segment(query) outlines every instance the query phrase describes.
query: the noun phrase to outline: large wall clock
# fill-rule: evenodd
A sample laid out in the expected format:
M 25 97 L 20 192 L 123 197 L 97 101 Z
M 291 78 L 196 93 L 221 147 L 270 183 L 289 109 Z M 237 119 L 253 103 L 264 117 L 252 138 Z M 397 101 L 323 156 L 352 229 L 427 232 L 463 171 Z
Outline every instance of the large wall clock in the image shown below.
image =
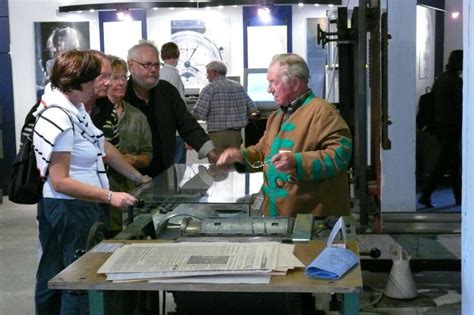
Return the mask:
M 222 60 L 222 56 L 221 51 L 213 41 L 206 37 L 203 33 L 204 29 L 201 21 L 200 27 L 197 31 L 188 26 L 187 30 L 181 30 L 172 34 L 171 40 L 177 44 L 180 50 L 180 58 L 177 66 L 184 84 L 186 88 L 201 88 L 208 84 L 206 66 L 208 63 L 214 60 Z

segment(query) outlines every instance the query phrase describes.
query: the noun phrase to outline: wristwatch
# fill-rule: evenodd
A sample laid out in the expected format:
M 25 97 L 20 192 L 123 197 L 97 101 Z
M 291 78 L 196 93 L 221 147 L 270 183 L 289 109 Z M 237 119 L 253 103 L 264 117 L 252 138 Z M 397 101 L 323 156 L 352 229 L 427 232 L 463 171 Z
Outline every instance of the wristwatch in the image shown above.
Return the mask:
M 204 22 L 197 20 L 181 20 L 177 21 L 173 21 L 171 26 L 172 30 L 171 40 L 177 44 L 180 50 L 180 57 L 177 66 L 186 88 L 201 88 L 208 84 L 207 78 L 206 65 L 213 60 L 222 60 L 222 48 L 218 48 L 216 44 L 204 35 L 206 31 Z

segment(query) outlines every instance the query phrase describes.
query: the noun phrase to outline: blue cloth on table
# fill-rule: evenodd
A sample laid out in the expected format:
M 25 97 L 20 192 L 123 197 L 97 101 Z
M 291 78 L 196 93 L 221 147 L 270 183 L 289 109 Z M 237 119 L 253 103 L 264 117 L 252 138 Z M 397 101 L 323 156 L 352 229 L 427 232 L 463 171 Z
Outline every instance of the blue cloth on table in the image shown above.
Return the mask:
M 328 246 L 306 267 L 306 274 L 308 277 L 325 279 L 336 280 L 340 278 L 353 267 L 359 263 L 359 257 L 350 250 L 338 247 Z

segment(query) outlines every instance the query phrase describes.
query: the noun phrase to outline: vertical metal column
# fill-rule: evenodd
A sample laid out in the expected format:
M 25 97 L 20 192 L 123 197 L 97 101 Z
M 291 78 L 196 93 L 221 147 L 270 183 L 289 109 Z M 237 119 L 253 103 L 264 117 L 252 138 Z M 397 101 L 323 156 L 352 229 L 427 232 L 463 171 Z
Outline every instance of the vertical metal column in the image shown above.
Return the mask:
M 352 37 L 348 32 L 348 15 L 346 7 L 338 7 L 337 30 L 340 31 L 345 31 L 346 35 L 338 35 L 338 49 L 339 57 L 338 55 L 339 71 L 339 106 L 340 114 L 348 124 L 352 132 L 354 132 L 354 74 L 354 69 L 352 65 L 354 58 L 354 47 Z M 350 167 L 353 167 L 352 162 Z
M 367 0 L 359 0 L 359 4 L 356 25 L 356 33 L 357 39 L 355 43 L 355 60 L 354 64 L 355 80 L 355 137 L 357 140 L 355 143 L 355 170 L 357 178 L 358 190 L 358 195 L 360 211 L 360 224 L 363 228 L 368 226 L 368 200 L 367 177 L 367 108 L 366 91 L 367 87 L 366 80 L 367 38 L 366 16 L 367 12 Z
M 370 105 L 370 120 L 371 140 L 370 144 L 371 150 L 371 166 L 375 183 L 368 188 L 369 192 L 375 201 L 378 210 L 381 208 L 380 196 L 381 194 L 381 141 L 382 105 L 381 72 L 381 39 L 380 0 L 371 0 L 370 11 L 370 18 L 367 19 L 367 29 L 370 35 L 369 44 L 369 67 Z M 374 218 L 374 222 L 380 222 L 380 216 L 378 212 Z M 379 233 L 381 229 L 381 224 L 376 224 L 375 229 Z
M 98 290 L 90 290 L 89 292 L 88 290 L 89 302 L 89 313 L 92 315 L 105 315 L 104 291 Z

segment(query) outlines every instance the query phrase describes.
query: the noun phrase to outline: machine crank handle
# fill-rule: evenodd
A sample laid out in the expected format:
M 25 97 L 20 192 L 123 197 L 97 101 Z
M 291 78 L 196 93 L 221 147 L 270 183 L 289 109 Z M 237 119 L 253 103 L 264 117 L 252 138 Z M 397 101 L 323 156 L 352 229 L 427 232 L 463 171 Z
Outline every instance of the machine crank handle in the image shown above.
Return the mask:
M 381 251 L 377 248 L 373 248 L 368 252 L 364 252 L 362 251 L 358 254 L 361 256 L 369 256 L 373 258 L 379 258 L 381 255 Z

